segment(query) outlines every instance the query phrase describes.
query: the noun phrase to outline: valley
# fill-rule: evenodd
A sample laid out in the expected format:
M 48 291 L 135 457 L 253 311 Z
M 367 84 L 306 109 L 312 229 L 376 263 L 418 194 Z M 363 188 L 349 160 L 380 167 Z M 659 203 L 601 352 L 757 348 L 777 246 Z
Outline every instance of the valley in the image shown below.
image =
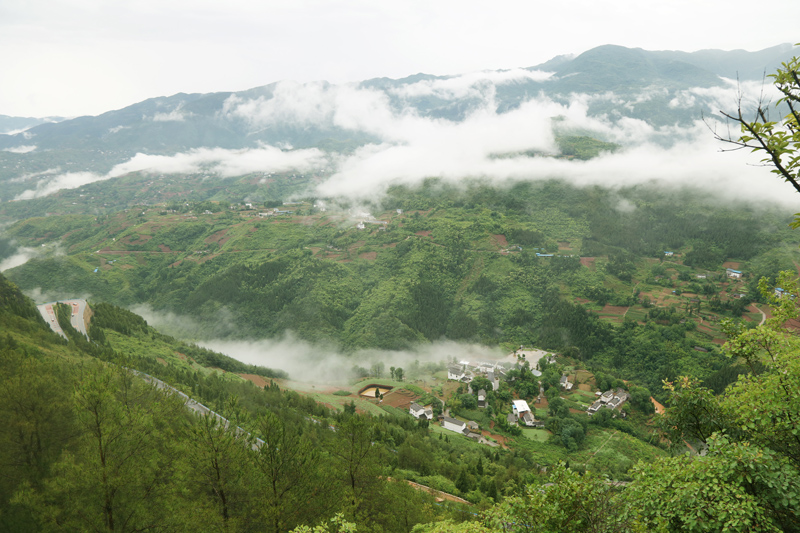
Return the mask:
M 3 117 L 0 140 L 0 531 L 330 531 L 477 532 L 505 530 L 578 531 L 797 531 L 799 522 L 798 386 L 800 237 L 794 197 L 739 154 L 715 155 L 722 141 L 768 153 L 767 165 L 797 189 L 797 114 L 797 62 L 789 45 L 753 52 L 657 52 L 607 45 L 528 68 L 449 76 L 418 75 L 348 83 L 280 82 L 247 90 L 157 97 L 93 117 L 38 119 Z M 763 99 L 750 103 L 763 65 L 778 69 L 772 90 L 784 122 L 767 122 Z M 754 137 L 725 137 L 715 120 L 736 119 L 724 102 L 737 85 L 740 123 Z M 732 64 L 745 75 L 734 85 Z M 740 118 L 755 110 L 754 124 Z

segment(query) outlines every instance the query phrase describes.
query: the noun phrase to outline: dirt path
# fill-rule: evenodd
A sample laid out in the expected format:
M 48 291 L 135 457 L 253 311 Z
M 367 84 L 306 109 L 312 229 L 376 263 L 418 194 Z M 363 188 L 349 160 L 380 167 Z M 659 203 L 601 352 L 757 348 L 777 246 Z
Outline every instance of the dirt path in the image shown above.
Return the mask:
M 634 286 L 632 290 L 632 295 L 635 294 L 637 286 L 642 282 L 637 282 Z M 628 306 L 625 312 L 622 316 L 623 320 L 632 306 Z
M 654 398 L 651 395 L 650 399 L 654 406 L 656 414 L 660 414 L 658 415 L 664 414 L 665 410 L 665 407 L 659 402 Z
M 760 323 L 759 322 L 759 326 L 764 324 L 767 318 L 767 316 L 757 305 L 753 304 L 752 307 L 753 307 L 762 315 L 762 319 Z
M 614 430 L 616 431 L 602 444 L 601 445 L 592 455 L 593 458 L 617 433 L 618 431 Z

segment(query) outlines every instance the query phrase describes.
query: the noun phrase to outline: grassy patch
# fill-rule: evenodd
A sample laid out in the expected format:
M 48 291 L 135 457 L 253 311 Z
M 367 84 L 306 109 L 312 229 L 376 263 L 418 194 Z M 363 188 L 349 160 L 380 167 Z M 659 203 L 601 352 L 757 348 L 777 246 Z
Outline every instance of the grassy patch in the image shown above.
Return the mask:
M 538 429 L 522 428 L 522 436 L 530 440 L 544 443 L 550 439 L 551 433 L 544 429 Z

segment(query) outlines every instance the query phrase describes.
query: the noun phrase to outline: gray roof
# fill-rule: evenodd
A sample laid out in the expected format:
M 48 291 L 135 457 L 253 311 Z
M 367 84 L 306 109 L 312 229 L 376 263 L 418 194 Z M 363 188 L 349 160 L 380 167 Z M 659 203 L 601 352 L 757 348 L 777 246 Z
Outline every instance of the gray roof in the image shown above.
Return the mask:
M 466 427 L 466 425 L 463 421 L 455 419 L 448 417 L 444 417 L 443 421 L 452 424 L 456 425 L 460 425 Z
M 410 407 L 410 411 L 411 410 L 417 411 L 423 409 L 423 406 L 420 405 L 416 403 L 411 403 Z

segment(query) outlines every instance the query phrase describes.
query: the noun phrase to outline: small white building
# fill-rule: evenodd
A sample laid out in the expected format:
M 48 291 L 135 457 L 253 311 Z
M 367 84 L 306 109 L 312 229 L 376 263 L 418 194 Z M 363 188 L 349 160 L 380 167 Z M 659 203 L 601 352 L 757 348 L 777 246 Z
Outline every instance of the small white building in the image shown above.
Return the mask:
M 466 435 L 469 431 L 465 422 L 455 419 L 447 417 L 443 417 L 442 427 L 445 429 Z
M 744 274 L 740 271 L 729 268 L 726 271 L 727 277 L 734 279 L 741 279 L 743 275 Z
M 424 418 L 428 420 L 433 420 L 433 409 L 429 406 L 424 407 L 416 403 L 412 403 L 409 408 L 409 413 L 415 418 L 421 419 Z
M 457 365 L 448 365 L 448 379 L 457 381 L 462 379 L 466 376 L 463 365 L 459 364 Z

